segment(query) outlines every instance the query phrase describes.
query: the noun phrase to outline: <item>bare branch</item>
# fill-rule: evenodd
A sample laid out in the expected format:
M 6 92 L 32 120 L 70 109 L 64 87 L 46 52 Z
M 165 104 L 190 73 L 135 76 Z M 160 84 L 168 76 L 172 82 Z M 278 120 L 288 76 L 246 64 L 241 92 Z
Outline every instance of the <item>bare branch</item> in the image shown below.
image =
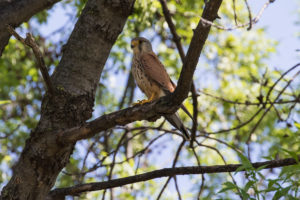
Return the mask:
M 266 96 L 266 99 L 269 100 L 269 97 L 271 93 L 275 87 L 279 82 L 280 80 L 284 78 L 285 74 L 286 76 L 287 74 L 300 66 L 300 63 L 299 63 L 295 65 L 281 75 L 279 79 L 276 80 L 276 81 L 271 87 Z
M 163 11 L 164 16 L 166 21 L 173 36 L 173 40 L 175 43 L 177 47 L 179 54 L 181 58 L 182 62 L 184 62 L 185 56 L 185 54 L 182 46 L 180 41 L 181 39 L 181 37 L 177 34 L 175 25 L 174 24 L 172 21 L 169 9 L 168 9 L 166 0 L 159 0 L 161 4 Z
M 192 92 L 193 109 L 193 124 L 191 132 L 191 136 L 190 147 L 194 146 L 193 145 L 193 143 L 196 137 L 196 135 L 198 124 L 198 102 L 196 90 L 194 83 L 193 83 L 191 88 Z
M 178 85 L 175 90 L 170 96 L 173 101 L 171 102 L 174 106 L 176 105 L 180 105 L 187 96 L 190 90 L 192 82 L 192 78 L 198 62 L 200 54 L 202 50 L 209 33 L 211 26 L 206 24 L 203 24 L 200 20 L 195 30 L 188 50 L 185 58 L 179 80 Z M 210 21 L 215 20 L 218 16 L 217 12 L 218 12 L 220 5 L 221 7 L 222 0 L 211 0 L 205 4 L 203 12 L 202 17 Z
M 198 194 L 197 195 L 197 199 L 200 199 L 202 193 L 204 188 L 205 177 L 203 173 L 201 176 L 202 181 L 201 179 L 201 183 Z M 199 166 L 201 165 L 200 160 L 198 157 L 198 156 L 195 150 L 194 146 L 191 147 L 191 148 L 193 152 L 194 157 L 196 158 L 197 164 Z
M 25 199 L 29 197 L 32 199 L 43 199 L 55 182 L 58 174 L 65 166 L 68 162 L 72 152 L 73 152 L 75 143 L 69 143 L 62 146 L 57 143 L 57 135 L 60 130 L 65 130 L 74 127 L 80 126 L 92 116 L 96 90 L 102 70 L 112 47 L 123 28 L 128 17 L 131 13 L 134 4 L 134 0 L 119 1 L 93 0 L 88 0 L 80 15 L 64 49 L 62 57 L 51 78 L 54 85 L 59 87 L 59 91 L 55 93 L 56 98 L 50 98 L 48 95 L 44 96 L 41 111 L 41 119 L 27 141 L 18 162 L 14 166 L 13 174 L 9 182 L 2 190 L 2 195 L 9 197 L 16 196 L 20 199 Z M 33 157 L 38 160 L 42 159 L 44 164 L 40 162 L 31 162 Z M 39 168 L 40 176 L 36 176 L 36 169 Z M 53 152 L 46 156 L 43 152 Z M 16 184 L 15 179 L 23 180 Z
M 113 170 L 115 166 L 116 156 L 120 147 L 121 147 L 122 142 L 125 138 L 128 133 L 129 132 L 125 131 L 119 141 L 115 150 L 115 153 L 114 153 L 112 162 L 110 166 L 110 170 L 108 176 L 108 180 L 111 180 L 113 174 Z M 105 199 L 106 191 L 107 190 L 104 190 L 102 198 L 103 200 Z M 111 192 L 112 194 L 112 191 Z
M 226 165 L 202 166 L 179 167 L 175 168 L 166 168 L 133 176 L 123 178 L 115 179 L 109 181 L 99 182 L 84 184 L 80 184 L 72 187 L 66 188 L 60 188 L 53 190 L 49 193 L 49 196 L 54 197 L 64 196 L 69 195 L 77 195 L 84 192 L 101 190 L 111 188 L 123 186 L 129 184 L 146 181 L 157 178 L 166 177 L 172 177 L 176 175 L 206 174 L 213 173 L 235 172 L 238 168 L 242 166 L 241 164 L 230 164 Z M 293 158 L 285 158 L 287 159 L 273 160 L 269 161 L 252 163 L 252 166 L 256 169 L 262 166 L 267 166 L 263 169 L 275 168 L 297 164 L 297 161 Z M 300 156 L 297 157 L 300 159 Z
M 254 120 L 255 117 L 259 115 L 258 114 L 263 110 L 263 107 L 262 107 L 254 113 L 247 121 L 243 122 L 236 126 L 228 129 L 223 129 L 218 131 L 212 132 L 206 132 L 204 133 L 211 134 L 215 134 L 227 132 L 239 129 L 244 126 L 248 124 L 253 120 Z
M 128 104 L 129 106 L 132 102 L 132 96 L 133 98 L 132 93 L 134 92 L 135 88 L 135 84 L 134 79 L 132 73 L 129 73 L 127 81 L 126 87 L 123 94 L 119 105 L 119 109 L 122 109 L 125 103 L 125 100 L 128 95 L 128 93 L 130 94 L 129 97 Z
M 162 6 L 164 15 L 167 23 L 173 36 L 173 40 L 175 43 L 182 61 L 183 64 L 185 59 L 185 54 L 180 40 L 181 40 L 180 36 L 177 33 L 176 28 L 173 22 L 172 21 L 169 9 L 168 9 L 166 0 L 160 0 L 161 6 Z M 193 125 L 191 135 L 191 140 L 190 145 L 192 146 L 195 139 L 195 137 L 197 129 L 198 124 L 197 120 L 198 114 L 198 104 L 196 90 L 194 82 L 192 82 L 191 89 L 193 104 Z
M 224 30 L 227 31 L 231 31 L 236 29 L 241 28 L 248 26 L 249 26 L 248 28 L 250 31 L 249 27 L 252 27 L 252 25 L 257 23 L 261 17 L 266 8 L 270 5 L 269 4 L 274 2 L 276 0 L 268 0 L 262 7 L 261 9 L 255 18 L 251 19 L 250 22 L 249 22 L 242 24 L 231 27 L 226 27 L 219 25 L 215 24 L 211 21 L 205 18 L 201 17 L 201 21 L 206 24 L 214 27 L 218 29 Z M 248 16 L 251 17 L 251 15 Z M 248 11 L 250 8 L 249 6 L 249 8 Z
M 182 200 L 181 194 L 179 188 L 177 181 L 177 179 L 175 175 L 174 177 L 174 181 L 176 190 L 178 195 L 178 199 L 181 200 Z
M 235 0 L 232 0 L 233 5 L 234 19 L 236 27 L 238 24 L 238 20 L 236 12 L 236 4 Z
M 226 99 L 224 97 L 216 96 L 207 92 L 206 92 L 202 90 L 198 90 L 200 93 L 205 95 L 219 100 L 224 102 L 236 105 L 254 106 L 258 106 L 263 104 L 267 105 L 268 104 L 288 104 L 292 103 L 292 104 L 296 103 L 300 103 L 300 99 L 296 97 L 295 99 L 289 100 L 282 100 L 276 101 L 258 102 L 254 102 L 246 101 L 244 102 L 232 100 Z
M 45 63 L 41 52 L 32 35 L 29 33 L 26 34 L 26 38 L 25 39 L 20 36 L 10 25 L 7 25 L 7 29 L 14 37 L 25 45 L 29 46 L 32 49 L 37 60 L 37 65 L 42 74 L 46 87 L 50 95 L 53 95 L 54 93 L 54 88 L 49 75 L 48 72 L 47 68 L 45 65 Z
M 244 0 L 245 3 L 248 10 L 249 20 L 249 28 L 248 26 L 247 30 L 251 30 L 252 26 L 252 16 L 251 9 L 247 0 Z
M 251 140 L 251 136 L 254 132 L 264 117 L 270 110 L 270 109 L 275 105 L 271 103 L 270 105 L 265 111 L 258 121 L 255 125 L 251 130 L 246 143 L 249 144 L 250 140 Z M 275 100 L 276 102 L 278 98 L 279 99 L 282 94 L 294 79 L 294 78 L 300 74 L 300 71 L 298 71 L 288 82 L 285 87 L 281 90 L 279 94 L 276 96 Z
M 183 140 L 179 146 L 176 152 L 175 156 L 173 160 L 172 168 L 175 168 L 176 165 L 181 151 L 183 146 L 184 146 L 186 140 Z M 156 199 L 157 200 L 159 200 L 160 199 L 168 184 L 173 177 L 174 176 L 170 176 L 165 183 L 158 196 Z
M 32 16 L 45 9 L 50 7 L 54 4 L 61 0 L 19 0 L 17 1 L 0 1 L 0 56 L 1 56 L 4 49 L 8 42 L 10 37 L 10 33 L 6 31 L 6 24 L 9 24 L 15 27 L 19 26 L 20 24 L 29 20 Z
M 141 106 L 139 105 L 118 111 L 100 117 L 79 127 L 72 128 L 58 134 L 58 141 L 62 143 L 72 143 L 78 140 L 89 138 L 99 132 L 113 127 L 117 125 L 124 125 L 139 120 L 145 120 L 153 121 L 160 117 L 161 115 L 174 113 L 179 107 L 188 94 L 192 80 L 193 74 L 196 68 L 201 51 L 208 36 L 210 30 L 210 26 L 204 25 L 200 22 L 195 30 L 183 67 L 177 87 L 174 93 L 173 93 L 154 102 L 148 103 Z M 223 0 L 211 0 L 206 5 L 203 12 L 203 17 L 213 20 L 217 17 L 217 12 Z

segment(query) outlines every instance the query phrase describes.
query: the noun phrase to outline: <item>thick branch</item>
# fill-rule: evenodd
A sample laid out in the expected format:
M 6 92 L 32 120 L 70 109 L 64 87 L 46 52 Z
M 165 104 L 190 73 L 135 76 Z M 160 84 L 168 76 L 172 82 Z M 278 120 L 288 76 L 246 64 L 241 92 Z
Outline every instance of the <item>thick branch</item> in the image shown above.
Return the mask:
M 3 199 L 26 199 L 30 200 L 41 199 L 45 199 L 45 197 L 53 186 L 58 175 L 68 162 L 74 148 L 75 143 L 71 143 L 64 145 L 57 144 L 55 133 L 59 130 L 65 130 L 79 126 L 91 117 L 93 109 L 96 88 L 105 62 L 114 43 L 121 32 L 128 17 L 132 10 L 134 0 L 116 0 L 112 1 L 100 0 L 88 0 L 64 49 L 62 58 L 53 75 L 51 80 L 55 87 L 56 91 L 52 97 L 45 95 L 42 102 L 40 120 L 36 128 L 31 133 L 25 144 L 24 148 L 17 163 L 15 164 L 12 177 L 8 183 L 3 189 L 1 194 Z
M 0 56 L 1 56 L 4 49 L 7 44 L 10 37 L 10 33 L 6 30 L 6 24 L 9 24 L 15 27 L 19 26 L 20 24 L 29 20 L 32 16 L 41 11 L 51 6 L 61 0 L 15 0 L 11 1 L 4 1 L 0 2 Z
M 167 177 L 171 177 L 177 175 L 203 174 L 214 173 L 235 172 L 238 168 L 242 166 L 241 164 L 230 164 L 228 165 L 202 166 L 179 167 L 175 168 L 168 168 L 157 170 L 150 172 L 129 177 L 116 179 L 108 181 L 92 183 L 82 184 L 67 188 L 62 188 L 56 189 L 51 191 L 49 195 L 53 197 L 71 195 L 77 195 L 83 192 L 94 191 L 123 186 L 129 184 L 146 181 L 157 178 Z M 286 166 L 293 165 L 297 164 L 296 160 L 292 158 L 286 158 L 288 159 L 275 160 L 260 162 L 252 163 L 252 166 L 257 169 L 262 166 L 266 166 L 264 169 L 274 168 Z M 244 169 L 240 171 L 245 171 Z M 300 156 L 297 157 L 300 159 Z
M 191 43 L 186 56 L 180 76 L 178 83 L 178 85 L 175 90 L 171 97 L 173 99 L 172 104 L 175 105 L 180 105 L 184 99 L 188 96 L 192 82 L 192 78 L 198 62 L 200 54 L 207 39 L 211 26 L 201 22 L 201 19 L 194 31 L 194 35 L 192 38 Z M 205 6 L 202 16 L 202 18 L 208 19 L 209 21 L 213 21 L 218 17 L 217 13 L 222 2 L 222 0 L 210 0 Z
M 44 61 L 41 51 L 40 51 L 38 46 L 34 40 L 33 36 L 29 33 L 26 34 L 26 38 L 25 39 L 20 36 L 9 24 L 7 27 L 7 28 L 10 33 L 16 37 L 16 39 L 17 39 L 25 45 L 29 46 L 32 49 L 37 60 L 37 65 L 42 74 L 46 86 L 49 93 L 49 94 L 53 95 L 54 94 L 54 90 L 53 85 L 50 79 L 47 68 Z
M 172 20 L 169 9 L 168 9 L 166 0 L 160 0 L 161 5 L 163 10 L 164 15 L 167 22 L 170 30 L 173 36 L 173 39 L 175 43 L 182 61 L 183 64 L 185 59 L 185 54 L 180 39 L 181 39 L 179 35 L 177 33 L 176 28 Z M 198 112 L 198 106 L 197 95 L 195 85 L 192 81 L 191 90 L 193 102 L 193 125 L 191 135 L 191 140 L 190 145 L 192 146 L 195 139 L 196 131 L 198 124 L 197 120 Z
M 201 51 L 206 40 L 210 29 L 210 25 L 205 25 L 200 21 L 195 31 L 183 66 L 178 85 L 174 93 L 155 102 L 141 106 L 136 106 L 111 113 L 100 117 L 79 127 L 76 127 L 65 131 L 59 134 L 58 141 L 62 143 L 67 143 L 91 137 L 100 131 L 102 131 L 113 127 L 117 125 L 124 125 L 139 120 L 153 120 L 159 118 L 161 115 L 173 113 L 176 111 L 188 94 L 192 80 L 193 74 L 196 68 Z M 212 20 L 216 18 L 218 10 L 221 4 L 222 0 L 211 0 L 204 9 L 203 17 Z
M 125 125 L 132 122 L 140 120 L 151 120 L 159 118 L 161 115 L 176 112 L 177 108 L 164 105 L 166 102 L 164 97 L 158 101 L 142 105 L 142 106 L 139 105 L 120 110 L 109 114 L 106 114 L 92 121 L 88 122 L 84 125 L 79 127 L 72 128 L 58 134 L 57 140 L 61 143 L 72 143 L 78 140 L 89 138 L 93 136 L 101 131 L 109 129 L 114 127 L 118 125 Z

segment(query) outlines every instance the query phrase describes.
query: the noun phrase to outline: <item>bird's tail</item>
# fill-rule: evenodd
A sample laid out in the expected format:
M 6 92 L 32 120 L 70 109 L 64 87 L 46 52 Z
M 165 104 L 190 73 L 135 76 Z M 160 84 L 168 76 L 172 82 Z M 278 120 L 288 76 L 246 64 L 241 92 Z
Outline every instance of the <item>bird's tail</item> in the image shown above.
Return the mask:
M 190 138 L 189 134 L 187 130 L 183 124 L 183 123 L 179 117 L 177 113 L 175 113 L 171 115 L 166 115 L 165 117 L 167 120 L 169 122 L 177 129 L 182 132 L 186 140 L 190 140 Z

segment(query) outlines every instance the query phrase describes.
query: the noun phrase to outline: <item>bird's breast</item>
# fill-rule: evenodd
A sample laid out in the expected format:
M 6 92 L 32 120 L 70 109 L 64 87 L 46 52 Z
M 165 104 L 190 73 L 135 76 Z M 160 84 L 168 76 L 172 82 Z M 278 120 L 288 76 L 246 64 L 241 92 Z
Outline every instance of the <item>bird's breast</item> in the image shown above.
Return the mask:
M 132 66 L 132 73 L 135 80 L 138 86 L 142 91 L 144 93 L 145 93 L 148 98 L 150 98 L 154 92 L 155 96 L 157 95 L 155 94 L 159 94 L 162 92 L 160 92 L 161 90 L 153 80 L 146 75 L 143 68 L 142 63 L 141 63 L 137 61 L 133 61 Z

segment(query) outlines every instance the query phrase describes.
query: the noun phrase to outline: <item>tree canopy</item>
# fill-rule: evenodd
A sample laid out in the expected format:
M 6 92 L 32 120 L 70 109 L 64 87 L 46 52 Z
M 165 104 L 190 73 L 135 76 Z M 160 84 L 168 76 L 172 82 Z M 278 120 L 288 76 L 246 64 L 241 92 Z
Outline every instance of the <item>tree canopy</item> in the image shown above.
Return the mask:
M 41 0 L 0 1 L 0 177 L 1 199 L 242 199 L 299 199 L 300 111 L 300 62 L 290 66 L 273 66 L 270 58 L 277 53 L 280 42 L 268 37 L 267 28 L 262 28 L 259 23 L 268 8 L 276 4 L 276 0 L 266 0 L 256 14 L 247 0 L 234 0 L 230 1 L 214 0 L 201 1 L 193 0 L 135 0 L 118 0 L 114 1 L 98 0 L 51 1 Z M 154 102 L 133 106 L 134 102 L 145 97 L 137 87 L 130 72 L 132 53 L 130 46 L 131 38 L 142 36 L 150 40 L 156 53 L 177 87 L 173 93 Z M 177 111 L 182 101 L 193 116 L 193 121 L 184 112 L 178 111 L 191 135 L 191 141 L 186 141 L 179 131 L 166 122 L 163 116 Z M 50 27 L 57 14 L 65 16 L 63 25 L 56 30 Z

